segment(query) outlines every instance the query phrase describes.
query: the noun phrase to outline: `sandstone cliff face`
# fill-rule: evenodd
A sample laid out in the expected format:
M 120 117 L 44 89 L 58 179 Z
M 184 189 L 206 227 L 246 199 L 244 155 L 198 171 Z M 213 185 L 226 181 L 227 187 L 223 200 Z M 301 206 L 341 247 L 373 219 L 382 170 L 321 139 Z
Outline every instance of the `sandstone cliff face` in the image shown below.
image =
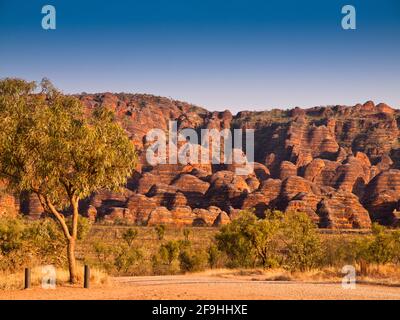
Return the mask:
M 233 116 L 229 111 L 211 112 L 199 107 L 170 99 L 148 95 L 103 93 L 78 96 L 89 110 L 97 105 L 105 105 L 116 112 L 117 118 L 137 147 L 140 160 L 135 176 L 130 180 L 124 193 L 117 195 L 105 191 L 91 197 L 83 213 L 98 219 L 109 219 L 122 218 L 138 224 L 218 225 L 226 223 L 237 216 L 241 209 L 253 208 L 258 216 L 263 217 L 265 209 L 298 210 L 306 212 L 322 228 L 368 228 L 373 220 L 388 225 L 399 224 L 393 210 L 399 209 L 400 195 L 400 170 L 399 120 L 400 112 L 383 103 L 376 105 L 370 101 L 362 105 L 317 107 L 307 109 L 275 110 L 260 112 L 243 111 Z M 145 161 L 145 151 L 149 144 L 144 137 L 150 129 L 158 128 L 167 131 L 169 120 L 176 120 L 178 128 L 213 129 L 255 128 L 255 157 L 254 170 L 246 175 L 238 175 L 236 171 L 238 165 L 194 164 L 166 164 L 151 166 Z M 31 214 L 38 213 L 37 201 L 33 197 L 28 200 L 25 212 Z

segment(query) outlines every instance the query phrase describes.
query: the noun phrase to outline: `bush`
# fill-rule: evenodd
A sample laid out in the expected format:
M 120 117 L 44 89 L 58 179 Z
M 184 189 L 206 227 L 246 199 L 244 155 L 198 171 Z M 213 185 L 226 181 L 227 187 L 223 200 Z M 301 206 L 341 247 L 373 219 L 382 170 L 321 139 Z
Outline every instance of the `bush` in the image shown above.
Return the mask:
M 292 271 L 306 271 L 315 268 L 321 264 L 322 256 L 322 245 L 315 224 L 310 219 L 306 213 L 296 212 L 289 212 L 285 214 L 282 222 L 283 226 L 284 240 L 285 244 L 284 267 Z
M 398 262 L 400 243 L 400 235 L 399 231 L 391 232 L 383 226 L 374 223 L 372 226 L 372 235 L 354 241 L 353 247 L 353 251 L 355 251 L 357 261 L 361 268 L 361 274 L 367 275 L 369 267 L 372 263 L 378 266 L 390 263 L 394 263 Z
M 65 252 L 67 243 L 57 222 L 50 218 L 45 219 L 32 222 L 26 225 L 24 233 L 24 237 L 26 241 L 26 245 L 29 246 L 29 252 L 35 254 L 39 264 L 53 264 L 57 266 L 65 266 L 67 262 L 66 252 Z M 86 225 L 84 221 L 84 226 L 82 229 L 82 224 L 78 222 L 78 238 L 83 237 L 86 232 Z
M 23 234 L 25 229 L 25 226 L 22 220 L 18 219 L 6 219 L 0 219 L 0 270 L 14 270 L 21 266 L 29 260 L 24 249 L 26 249 L 24 238 Z
M 114 245 L 107 244 L 101 241 L 97 241 L 93 243 L 93 248 L 97 261 L 96 265 L 109 273 L 120 274 L 127 274 L 132 271 L 133 267 L 137 265 L 138 261 L 143 257 L 142 251 L 130 245 L 124 243 L 122 244 L 119 243 Z
M 373 237 L 372 241 L 368 244 L 368 258 L 369 262 L 377 264 L 379 266 L 387 263 L 393 261 L 394 255 L 394 239 L 384 226 L 379 225 L 375 223 L 372 226 L 372 231 Z
M 281 263 L 280 251 L 282 220 L 283 214 L 279 211 L 266 211 L 266 218 L 261 220 L 259 219 L 253 219 L 253 223 L 248 225 L 245 231 L 246 236 L 248 237 L 254 248 L 258 260 L 264 268 L 278 267 Z
M 28 265 L 32 266 L 40 264 L 52 264 L 58 266 L 64 266 L 67 260 L 65 255 L 66 243 L 60 229 L 55 221 L 49 218 L 36 221 L 26 221 L 18 219 L 0 219 L 0 269 L 4 271 L 7 270 L 18 270 Z
M 138 231 L 136 229 L 130 228 L 126 230 L 122 235 L 123 240 L 126 242 L 129 247 L 132 247 L 133 242 L 136 238 L 138 234 Z
M 101 241 L 97 241 L 93 243 L 93 250 L 96 257 L 98 266 L 107 271 L 108 272 L 112 272 L 112 270 L 114 266 L 112 259 L 114 250 L 112 246 L 105 243 Z
M 240 217 L 231 222 L 231 223 L 221 227 L 220 231 L 216 234 L 215 238 L 218 249 L 226 254 L 229 260 L 227 264 L 228 267 L 250 267 L 256 265 L 256 254 L 253 246 L 247 235 L 246 230 L 250 226 L 254 224 L 257 219 L 253 213 L 245 211 L 243 211 Z
M 175 259 L 177 259 L 181 248 L 181 244 L 182 244 L 180 241 L 172 240 L 165 243 L 167 244 L 162 244 L 159 249 L 159 255 L 162 261 L 166 264 L 171 265 Z
M 216 236 L 218 249 L 226 253 L 230 260 L 229 266 L 236 267 L 247 267 L 261 265 L 266 268 L 280 266 L 280 261 L 279 248 L 281 227 L 282 213 L 278 211 L 270 211 L 266 212 L 266 219 L 259 219 L 250 211 L 243 211 L 240 217 L 229 224 L 221 228 L 220 232 Z
M 208 264 L 210 268 L 215 268 L 223 266 L 223 261 L 221 264 L 222 257 L 222 253 L 214 243 L 213 243 L 208 247 L 207 254 L 207 258 Z
M 157 236 L 158 240 L 162 241 L 164 238 L 166 229 L 165 225 L 157 225 L 155 228 L 155 229 Z
M 356 262 L 357 254 L 356 249 L 355 251 L 356 246 L 353 240 L 348 239 L 342 236 L 332 239 L 331 236 L 328 240 L 322 241 L 322 248 L 323 254 L 322 261 L 322 265 L 326 266 L 342 268 L 345 265 L 352 265 Z
M 194 272 L 204 270 L 206 267 L 206 258 L 204 253 L 200 251 L 201 252 L 196 252 L 190 249 L 185 249 L 180 252 L 179 257 L 180 269 L 184 272 Z
M 123 272 L 124 274 L 128 273 L 132 266 L 133 266 L 142 258 L 142 254 L 140 250 L 133 248 L 129 246 L 119 246 L 115 248 L 114 255 L 115 255 L 114 260 L 114 264 L 118 272 L 118 273 Z
M 283 213 L 279 211 L 266 211 L 266 219 L 259 219 L 250 211 L 243 211 L 238 219 L 223 227 L 215 237 L 217 243 L 218 249 L 226 253 L 229 259 L 228 267 L 253 267 L 259 265 L 265 268 L 278 267 L 282 265 L 289 270 L 299 270 L 303 271 L 311 269 L 318 266 L 321 262 L 322 254 L 322 247 L 316 227 L 305 213 L 295 212 Z

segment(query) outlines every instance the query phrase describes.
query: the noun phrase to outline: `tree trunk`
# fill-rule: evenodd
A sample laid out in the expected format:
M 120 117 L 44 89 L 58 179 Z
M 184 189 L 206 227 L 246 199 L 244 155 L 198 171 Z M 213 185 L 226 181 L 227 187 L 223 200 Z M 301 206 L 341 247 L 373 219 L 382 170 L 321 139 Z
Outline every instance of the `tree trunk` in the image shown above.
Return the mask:
M 70 276 L 70 280 L 69 280 L 71 284 L 75 284 L 77 279 L 76 278 L 76 267 L 75 248 L 75 240 L 72 236 L 68 241 L 67 254 L 68 258 L 69 272 Z
M 78 217 L 79 219 L 78 203 L 79 199 L 76 197 L 71 197 L 71 204 L 73 209 L 72 226 L 72 234 L 69 239 L 68 246 L 68 259 L 69 265 L 70 279 L 70 283 L 72 284 L 76 283 L 76 268 L 75 249 L 75 245 L 78 234 Z
M 66 223 L 65 218 L 56 208 L 50 200 L 44 195 L 37 190 L 36 189 L 36 193 L 44 209 L 49 211 L 55 216 L 61 227 L 64 235 L 68 243 L 67 246 L 67 252 L 68 264 L 70 276 L 70 283 L 75 284 L 77 280 L 76 273 L 76 268 L 75 247 L 77 236 L 79 210 L 78 212 L 79 201 L 79 197 L 72 195 L 70 197 L 70 203 L 73 209 L 72 230 L 70 231 Z M 66 193 L 70 194 L 69 189 Z

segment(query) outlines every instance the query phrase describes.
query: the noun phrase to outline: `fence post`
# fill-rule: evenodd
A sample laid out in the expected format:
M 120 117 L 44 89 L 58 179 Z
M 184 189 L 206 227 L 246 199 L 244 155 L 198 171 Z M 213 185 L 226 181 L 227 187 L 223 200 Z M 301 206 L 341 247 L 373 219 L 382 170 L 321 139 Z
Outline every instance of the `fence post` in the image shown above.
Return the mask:
M 31 286 L 31 272 L 30 268 L 25 268 L 25 272 L 24 275 L 25 273 L 24 282 L 24 289 L 29 289 Z
M 90 269 L 88 265 L 85 265 L 84 268 L 84 288 L 89 288 L 90 286 Z

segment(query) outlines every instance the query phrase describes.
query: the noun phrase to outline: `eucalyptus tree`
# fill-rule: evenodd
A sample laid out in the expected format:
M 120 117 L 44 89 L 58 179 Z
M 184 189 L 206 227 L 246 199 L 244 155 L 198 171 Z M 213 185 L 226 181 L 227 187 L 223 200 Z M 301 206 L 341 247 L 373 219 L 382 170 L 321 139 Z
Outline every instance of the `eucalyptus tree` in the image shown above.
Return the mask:
M 0 81 L 0 176 L 12 192 L 29 192 L 37 195 L 45 211 L 54 216 L 61 228 L 67 244 L 67 253 L 71 283 L 76 283 L 76 267 L 75 250 L 78 230 L 79 200 L 101 189 L 117 190 L 126 183 L 127 178 L 131 175 L 135 167 L 137 159 L 134 147 L 126 133 L 115 120 L 113 112 L 104 107 L 97 107 L 90 110 L 84 107 L 78 99 L 72 96 L 61 94 L 46 78 L 39 84 L 18 79 L 7 78 Z M 66 222 L 66 212 L 71 215 L 72 224 Z

